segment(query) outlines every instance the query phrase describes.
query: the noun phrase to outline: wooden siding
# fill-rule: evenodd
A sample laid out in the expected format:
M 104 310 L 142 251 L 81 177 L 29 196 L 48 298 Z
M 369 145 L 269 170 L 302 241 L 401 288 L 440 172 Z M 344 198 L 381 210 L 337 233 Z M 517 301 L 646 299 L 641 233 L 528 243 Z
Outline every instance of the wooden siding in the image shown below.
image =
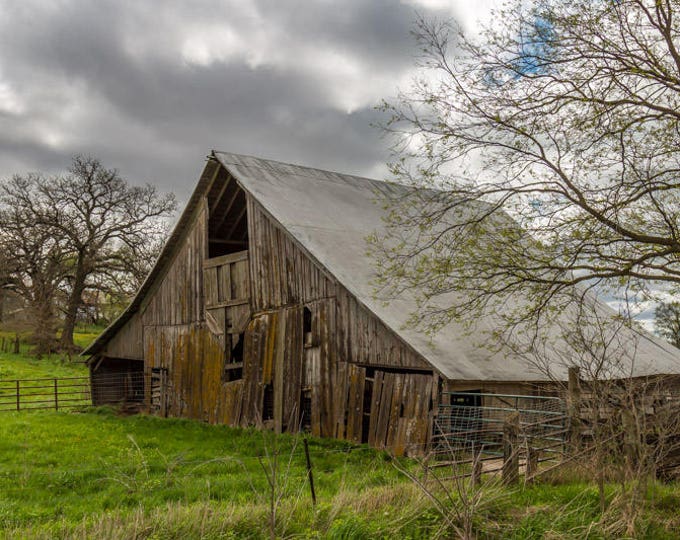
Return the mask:
M 204 320 L 203 283 L 203 262 L 205 258 L 207 237 L 207 204 L 203 201 L 177 252 L 165 274 L 151 290 L 141 307 L 142 325 L 184 325 L 194 322 L 198 322 Z
M 304 303 L 335 295 L 335 282 L 326 272 L 321 270 L 299 247 L 291 237 L 270 219 L 258 203 L 248 196 L 248 233 L 250 241 L 249 252 L 251 283 L 251 301 L 253 310 L 257 312 L 293 304 Z
M 139 315 L 135 314 L 118 332 L 107 344 L 101 355 L 111 358 L 141 360 L 144 360 L 143 335 L 142 326 Z
M 357 301 L 344 287 L 338 287 L 337 306 L 337 330 L 336 335 L 339 359 L 349 362 L 386 367 L 397 367 L 432 370 L 432 366 L 406 344 L 391 330 Z
M 144 332 L 145 367 L 149 376 L 154 368 L 167 368 L 168 387 L 164 390 L 167 394 L 167 414 L 171 416 L 190 417 L 208 422 L 234 425 L 238 423 L 238 405 L 241 400 L 242 381 L 235 381 L 228 383 L 222 382 L 222 371 L 224 363 L 224 350 L 222 345 L 209 330 L 196 325 L 178 325 L 174 326 L 145 326 Z

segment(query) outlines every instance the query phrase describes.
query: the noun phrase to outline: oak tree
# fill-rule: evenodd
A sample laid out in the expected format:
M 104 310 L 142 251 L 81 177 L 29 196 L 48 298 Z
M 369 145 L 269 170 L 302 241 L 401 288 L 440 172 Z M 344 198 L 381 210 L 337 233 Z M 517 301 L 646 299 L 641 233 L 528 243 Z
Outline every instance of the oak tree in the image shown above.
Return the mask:
M 51 177 L 35 174 L 24 177 L 17 176 L 3 185 L 2 205 L 5 212 L 18 212 L 26 225 L 39 227 L 49 238 L 49 243 L 58 246 L 62 254 L 63 278 L 60 283 L 65 296 L 60 344 L 63 349 L 73 349 L 73 333 L 79 308 L 82 304 L 84 290 L 104 281 L 110 283 L 130 271 L 131 263 L 166 232 L 162 219 L 167 217 L 175 210 L 176 202 L 173 194 L 160 194 L 153 185 L 133 186 L 120 176 L 117 170 L 105 168 L 97 158 L 76 155 L 67 174 Z

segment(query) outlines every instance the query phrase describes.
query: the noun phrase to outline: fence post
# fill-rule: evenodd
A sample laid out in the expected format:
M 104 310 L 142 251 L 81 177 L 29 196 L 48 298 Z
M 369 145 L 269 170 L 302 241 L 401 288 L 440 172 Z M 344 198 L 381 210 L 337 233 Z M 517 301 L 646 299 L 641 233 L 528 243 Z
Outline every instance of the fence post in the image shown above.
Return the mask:
M 507 485 L 516 483 L 519 477 L 519 462 L 518 449 L 519 427 L 519 413 L 515 412 L 508 417 L 504 423 L 503 430 L 503 455 L 502 478 L 503 483 Z
M 18 379 L 16 382 L 16 410 L 19 411 L 20 409 L 20 382 Z
M 309 453 L 307 437 L 303 438 L 306 461 L 308 477 L 310 485 L 310 488 L 313 505 L 316 505 L 316 495 L 314 486 L 312 466 Z
M 572 451 L 576 452 L 580 446 L 581 430 L 581 396 L 580 373 L 580 367 L 573 366 L 568 368 L 568 397 L 567 401 L 569 421 L 570 421 L 569 441 Z
M 531 482 L 538 469 L 538 450 L 533 448 L 530 444 L 527 447 L 526 463 L 525 468 L 525 482 Z
M 472 461 L 471 483 L 473 487 L 477 486 L 481 483 L 482 471 L 482 448 L 480 445 L 477 449 L 473 442 L 473 451 L 472 455 L 473 463 Z
M 57 378 L 54 378 L 54 399 L 55 411 L 58 411 L 58 382 Z

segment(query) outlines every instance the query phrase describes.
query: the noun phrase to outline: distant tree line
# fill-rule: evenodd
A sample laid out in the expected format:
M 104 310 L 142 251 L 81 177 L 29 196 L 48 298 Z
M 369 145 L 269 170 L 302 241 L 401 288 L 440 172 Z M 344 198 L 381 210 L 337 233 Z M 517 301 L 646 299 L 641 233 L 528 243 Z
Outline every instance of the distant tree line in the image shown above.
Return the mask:
M 0 183 L 0 304 L 11 293 L 23 300 L 28 315 L 25 319 L 32 332 L 36 353 L 41 354 L 56 350 L 74 351 L 73 333 L 77 320 L 89 311 L 93 322 L 103 315 L 100 304 L 104 301 L 122 307 L 144 279 L 161 248 L 166 234 L 166 219 L 177 209 L 174 194 L 160 194 L 154 185 L 132 186 L 114 169 L 108 169 L 96 158 L 76 155 L 67 174 L 52 176 L 35 173 L 14 176 Z M 108 311 L 107 320 L 116 315 Z

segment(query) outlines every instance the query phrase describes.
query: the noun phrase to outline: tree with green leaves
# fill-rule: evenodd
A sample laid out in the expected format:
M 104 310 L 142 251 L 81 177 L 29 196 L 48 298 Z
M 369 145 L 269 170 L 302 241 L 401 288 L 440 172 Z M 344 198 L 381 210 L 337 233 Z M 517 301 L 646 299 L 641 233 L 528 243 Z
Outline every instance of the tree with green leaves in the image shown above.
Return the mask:
M 680 285 L 680 2 L 676 0 L 534 0 L 508 4 L 478 39 L 467 38 L 453 23 L 420 20 L 415 33 L 421 50 L 421 76 L 393 102 L 384 104 L 391 120 L 384 127 L 396 138 L 393 171 L 398 181 L 420 188 L 394 202 L 388 217 L 389 233 L 374 244 L 380 252 L 382 284 L 391 291 L 420 290 L 425 319 L 437 328 L 453 318 L 466 319 L 479 312 L 514 303 L 516 295 L 529 301 L 503 313 L 509 323 L 538 317 L 565 304 L 588 289 L 610 287 L 641 291 L 656 283 Z M 432 301 L 447 296 L 444 304 Z
M 675 346 L 680 348 L 680 302 L 674 301 L 669 302 L 660 302 L 655 311 L 655 321 L 657 332 Z

